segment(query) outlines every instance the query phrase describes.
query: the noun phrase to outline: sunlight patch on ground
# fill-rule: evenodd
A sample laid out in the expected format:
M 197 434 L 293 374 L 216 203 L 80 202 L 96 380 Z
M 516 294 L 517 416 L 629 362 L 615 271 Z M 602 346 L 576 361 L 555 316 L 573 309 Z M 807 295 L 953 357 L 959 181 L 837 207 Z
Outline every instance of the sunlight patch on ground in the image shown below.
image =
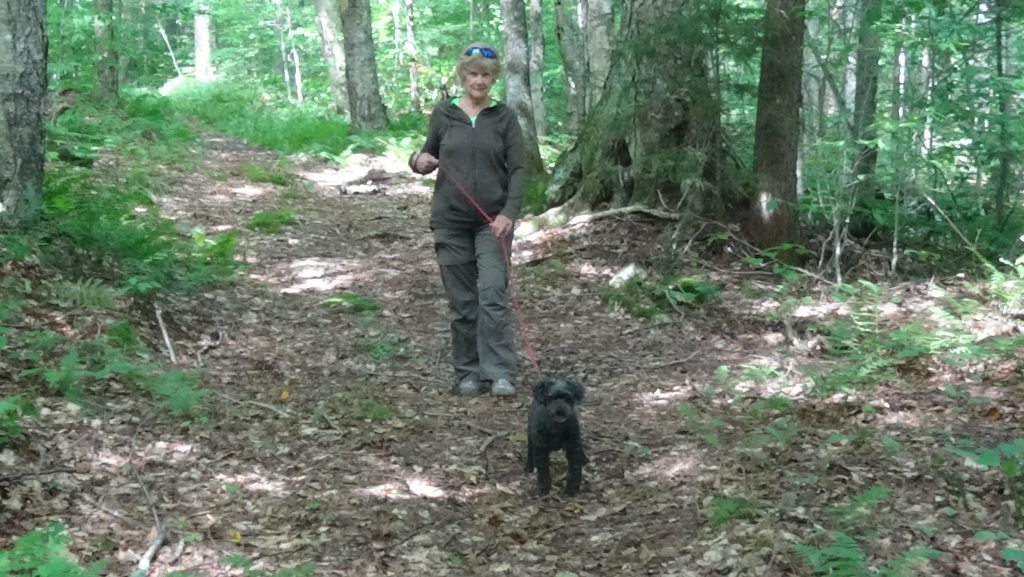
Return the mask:
M 265 187 L 256 186 L 249 184 L 239 186 L 231 189 L 231 192 L 244 197 L 254 197 L 261 196 L 268 191 Z
M 403 482 L 390 482 L 357 490 L 356 494 L 365 497 L 374 497 L 397 501 L 401 501 L 418 498 L 431 499 L 437 499 L 445 497 L 447 493 L 432 481 L 421 477 L 406 477 Z
M 216 476 L 217 481 L 222 484 L 232 484 L 237 485 L 249 491 L 270 493 L 280 495 L 286 494 L 286 483 L 281 480 L 273 480 L 259 473 L 253 472 L 234 475 L 227 475 L 221 474 Z
M 670 454 L 643 465 L 631 473 L 626 473 L 627 478 L 648 478 L 673 479 L 683 476 L 693 475 L 699 472 L 700 465 L 702 461 L 700 451 L 695 448 L 690 448 L 684 451 L 674 451 Z
M 913 427 L 922 427 L 922 422 L 919 414 L 907 411 L 893 411 L 891 412 L 883 412 L 877 416 L 877 422 L 884 425 L 897 425 Z
M 191 444 L 187 443 L 160 441 L 155 441 L 144 448 L 143 454 L 146 458 L 163 462 L 177 462 L 185 460 L 191 454 L 195 447 Z

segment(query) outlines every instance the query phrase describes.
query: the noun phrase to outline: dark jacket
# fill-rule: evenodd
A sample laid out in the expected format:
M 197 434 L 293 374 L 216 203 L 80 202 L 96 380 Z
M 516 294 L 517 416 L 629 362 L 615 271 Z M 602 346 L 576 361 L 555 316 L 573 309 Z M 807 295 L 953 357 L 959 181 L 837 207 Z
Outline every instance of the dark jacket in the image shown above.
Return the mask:
M 449 101 L 439 103 L 431 114 L 426 141 L 421 151 L 430 153 L 440 160 L 431 209 L 430 225 L 432 229 L 475 229 L 489 222 L 465 195 L 469 194 L 491 219 L 500 214 L 514 221 L 519 215 L 525 188 L 526 173 L 524 165 L 522 134 L 514 111 L 503 103 L 497 102 L 481 111 L 474 127 L 469 118 L 457 105 Z

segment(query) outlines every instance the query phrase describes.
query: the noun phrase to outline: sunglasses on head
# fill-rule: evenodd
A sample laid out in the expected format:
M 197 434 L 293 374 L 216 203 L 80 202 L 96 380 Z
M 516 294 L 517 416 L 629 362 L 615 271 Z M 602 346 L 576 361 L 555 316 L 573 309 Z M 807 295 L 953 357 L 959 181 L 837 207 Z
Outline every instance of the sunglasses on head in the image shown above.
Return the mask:
M 496 59 L 496 53 L 492 49 L 483 47 L 471 47 L 465 51 L 465 55 L 468 56 L 479 55 L 489 59 Z

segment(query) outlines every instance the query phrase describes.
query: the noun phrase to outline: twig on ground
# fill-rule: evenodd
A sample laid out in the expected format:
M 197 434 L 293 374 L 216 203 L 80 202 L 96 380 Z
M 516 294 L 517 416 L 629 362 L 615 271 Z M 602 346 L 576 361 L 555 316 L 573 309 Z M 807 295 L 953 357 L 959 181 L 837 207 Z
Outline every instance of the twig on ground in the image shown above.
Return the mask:
M 178 542 L 172 555 L 168 560 L 168 565 L 173 565 L 177 563 L 183 555 L 184 550 L 186 546 L 186 542 L 184 538 L 181 538 Z
M 489 435 L 496 436 L 500 434 L 498 432 L 476 424 L 470 421 L 464 421 L 465 425 L 484 433 Z
M 176 357 L 172 342 L 167 331 L 165 324 L 162 318 L 162 311 L 159 307 L 155 307 L 155 312 L 158 323 L 160 329 L 171 360 L 171 364 L 177 364 Z
M 0 483 L 7 482 L 11 482 L 26 478 L 61 473 L 72 473 L 76 472 L 75 469 L 66 467 L 60 467 L 56 468 L 39 471 L 20 472 L 2 476 L 0 476 Z
M 498 435 L 491 435 L 486 438 L 484 442 L 480 445 L 479 451 L 481 454 L 485 452 L 490 445 L 494 442 L 494 440 L 498 438 Z
M 129 457 L 127 464 L 133 476 L 143 492 L 153 518 L 154 524 L 157 531 L 157 536 L 148 548 L 145 554 L 140 558 L 137 569 L 131 573 L 129 577 L 144 577 L 148 574 L 154 557 L 167 538 L 167 532 L 159 516 L 156 504 L 141 476 Z M 135 441 L 139 428 L 131 438 L 131 452 L 134 453 Z
M 128 517 L 123 513 L 117 510 L 104 506 L 91 496 L 77 489 L 70 488 L 53 481 L 43 480 L 44 484 L 58 491 L 80 499 L 86 503 L 99 511 L 139 529 L 148 529 L 147 525 Z
M 285 417 L 290 417 L 289 413 L 285 410 L 266 403 L 249 400 L 239 400 L 219 391 L 214 391 L 214 394 L 232 402 L 242 404 L 240 403 L 250 404 L 276 413 Z
M 667 368 L 676 365 L 685 363 L 691 360 L 697 356 L 703 351 L 697 350 L 688 356 L 682 359 L 678 359 L 671 361 L 646 365 L 642 368 L 649 369 L 656 369 Z

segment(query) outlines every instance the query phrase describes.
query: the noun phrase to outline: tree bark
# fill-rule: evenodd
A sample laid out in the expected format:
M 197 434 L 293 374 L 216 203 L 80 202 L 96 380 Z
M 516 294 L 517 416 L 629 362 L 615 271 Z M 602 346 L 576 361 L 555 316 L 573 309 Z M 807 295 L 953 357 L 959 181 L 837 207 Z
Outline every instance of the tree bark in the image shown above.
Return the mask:
M 43 109 L 46 98 L 47 78 L 46 0 L 20 0 L 16 2 L 0 1 L 0 132 L 0 226 L 30 226 L 38 217 L 41 205 L 44 155 L 44 132 Z
M 579 7 L 577 0 L 555 0 L 556 20 L 556 34 L 563 63 L 566 97 L 566 131 L 570 134 L 576 134 L 582 125 L 585 108 L 585 59 L 582 38 L 577 18 Z
M 415 33 L 415 19 L 414 0 L 405 0 L 405 25 L 406 29 L 405 42 L 405 51 L 409 58 L 410 102 L 412 110 L 417 111 L 421 110 L 421 97 L 419 89 L 419 68 L 420 62 Z
M 720 217 L 725 206 L 739 201 L 732 171 L 725 170 L 726 151 L 721 148 L 720 110 L 709 83 L 706 54 L 700 49 L 707 44 L 705 29 L 681 25 L 700 5 L 701 0 L 626 0 L 622 20 L 622 47 L 614 53 L 609 77 L 601 101 L 588 113 L 576 144 L 559 158 L 546 193 L 548 204 L 555 205 L 570 201 L 584 207 L 601 203 L 661 205 L 671 210 L 689 210 L 702 215 Z M 686 29 L 688 36 L 681 38 L 679 30 Z
M 611 5 L 611 0 L 580 0 L 584 9 L 584 36 L 586 51 L 587 74 L 588 84 L 586 92 L 586 110 L 591 111 L 601 97 L 611 68 L 611 37 L 614 23 Z
M 375 47 L 372 34 L 372 20 L 370 0 L 340 0 L 340 13 L 342 22 L 346 68 L 346 82 L 351 112 L 352 131 L 356 132 L 367 130 L 384 130 L 388 123 L 384 106 L 380 96 L 377 64 L 375 58 Z
M 875 203 L 876 191 L 875 172 L 878 154 L 875 129 L 881 49 L 881 41 L 877 26 L 882 13 L 882 0 L 862 0 L 858 36 L 855 71 L 854 111 L 850 131 L 850 144 L 856 151 L 850 180 L 861 212 L 854 218 L 860 225 L 851 227 L 853 231 L 862 230 L 870 231 L 874 227 L 871 221 L 870 208 Z
M 797 210 L 797 164 L 800 133 L 801 85 L 802 69 L 801 60 L 804 32 L 804 0 L 768 0 L 764 25 L 765 33 L 762 53 L 755 132 L 754 167 L 757 185 L 746 227 L 748 234 L 756 245 L 762 248 L 768 248 L 788 243 L 797 244 L 801 242 Z M 796 255 L 793 251 L 784 251 L 779 256 L 786 260 L 794 260 Z
M 1006 85 L 1006 73 L 1004 63 L 1004 37 L 1005 29 L 1004 22 L 1005 0 L 995 0 L 994 9 L 996 66 L 998 109 L 998 119 L 996 123 L 999 131 L 998 150 L 998 167 L 995 180 L 994 207 L 993 215 L 997 225 L 1002 227 L 1006 217 L 1006 208 L 1009 192 L 1011 153 L 1010 132 L 1008 126 L 1010 95 Z
M 541 0 L 530 0 L 529 23 L 528 31 L 530 47 L 529 58 L 529 68 L 531 99 L 538 139 L 546 134 L 546 114 L 543 99 L 543 84 L 544 50 L 545 46 L 543 29 L 542 8 Z
M 525 6 L 522 0 L 501 0 L 501 8 L 504 25 L 504 43 L 505 87 L 507 104 L 516 112 L 523 135 L 527 171 L 531 178 L 543 177 L 545 171 L 540 154 L 536 126 L 531 101 L 527 37 L 527 22 Z
M 119 94 L 119 82 L 118 55 L 114 48 L 114 0 L 95 0 L 96 15 L 94 22 L 94 31 L 96 38 L 96 52 L 97 56 L 96 69 L 97 91 L 106 98 L 117 99 Z
M 197 81 L 206 82 L 214 79 L 212 59 L 211 19 L 208 6 L 204 4 L 200 4 L 196 11 L 194 25 L 194 46 L 195 74 Z
M 335 111 L 340 115 L 347 116 L 349 112 L 348 97 L 345 79 L 345 60 L 343 48 L 337 34 L 340 28 L 340 17 L 338 5 L 334 0 L 315 0 L 316 19 L 321 42 L 321 48 L 325 62 L 327 63 L 329 84 L 334 98 Z

